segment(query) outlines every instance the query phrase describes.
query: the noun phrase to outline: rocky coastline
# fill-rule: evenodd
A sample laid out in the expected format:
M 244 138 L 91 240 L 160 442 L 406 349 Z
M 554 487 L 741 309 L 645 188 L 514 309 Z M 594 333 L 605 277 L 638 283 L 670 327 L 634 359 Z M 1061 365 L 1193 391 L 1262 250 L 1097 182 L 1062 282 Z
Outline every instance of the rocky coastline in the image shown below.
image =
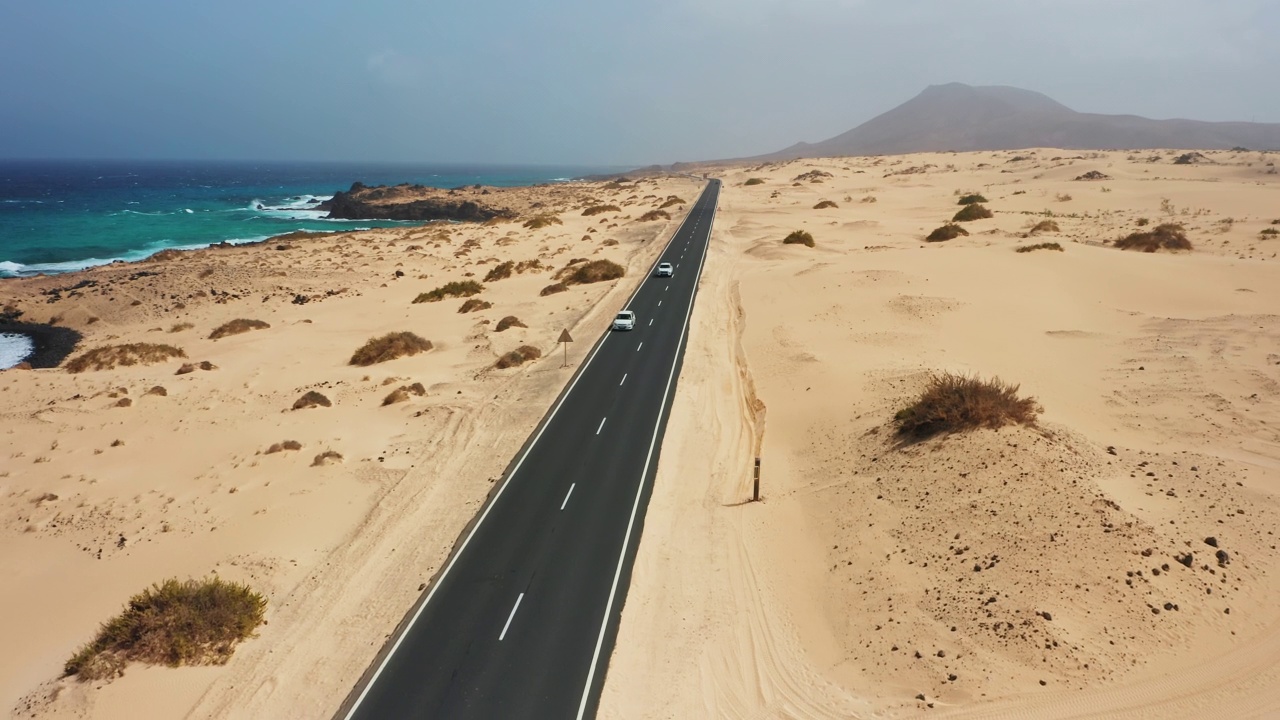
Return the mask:
M 515 213 L 508 209 L 491 206 L 468 197 L 458 197 L 460 190 L 442 190 L 419 185 L 377 186 L 371 187 L 355 181 L 348 191 L 336 191 L 331 199 L 320 203 L 316 209 L 329 212 L 327 218 L 350 220 L 444 221 L 481 222 L 502 217 L 514 217 Z M 476 186 L 471 193 L 488 191 Z

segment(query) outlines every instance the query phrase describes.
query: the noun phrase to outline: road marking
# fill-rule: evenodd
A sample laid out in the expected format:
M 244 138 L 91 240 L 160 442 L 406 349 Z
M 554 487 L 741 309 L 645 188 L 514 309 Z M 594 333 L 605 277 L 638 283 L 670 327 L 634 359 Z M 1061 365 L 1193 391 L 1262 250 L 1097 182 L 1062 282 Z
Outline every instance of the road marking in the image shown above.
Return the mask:
M 601 422 L 596 432 L 596 435 L 599 435 L 607 419 L 607 417 L 603 418 L 602 418 Z
M 637 351 L 639 351 L 643 345 L 643 342 L 641 342 L 637 347 Z
M 653 323 L 653 319 L 651 318 L 649 322 L 649 324 L 651 327 Z
M 668 290 L 669 290 L 669 285 L 665 286 L 664 287 L 664 292 Z
M 520 593 L 514 606 L 499 637 L 499 641 L 502 641 L 505 637 L 514 616 L 523 598 L 524 593 Z
M 658 303 L 659 308 L 660 307 L 662 303 L 661 299 Z
M 691 314 L 693 301 L 698 287 L 696 283 L 690 297 L 683 326 L 678 337 L 678 342 L 667 384 L 663 396 L 645 464 L 641 474 L 630 518 L 628 523 L 605 611 L 577 715 L 577 720 L 582 720 L 585 715 L 594 677 L 598 666 L 605 636 L 616 595 L 621 573 L 634 527 L 636 515 L 645 486 L 647 473 L 653 457 L 653 453 L 661 426 L 661 419 L 667 403 Z M 699 277 L 705 262 L 705 254 L 699 264 Z
M 343 719 L 351 720 L 395 654 L 415 625 L 444 581 L 508 486 L 562 406 L 612 334 L 606 332 L 575 376 L 520 457 L 492 499 L 488 503 L 464 540 L 451 555 L 445 567 L 413 614 L 360 693 Z M 644 282 L 638 284 L 623 308 L 628 308 L 644 287 Z M 687 214 L 676 232 L 668 242 L 669 246 L 682 231 L 691 214 Z M 656 258 L 649 271 L 651 272 L 657 263 Z
M 559 510 L 563 511 L 567 504 L 568 500 L 572 493 L 576 483 L 572 483 Z
M 620 386 L 624 384 L 628 374 L 624 373 L 624 375 L 621 380 L 619 384 Z M 650 324 L 652 323 L 652 319 L 651 318 Z

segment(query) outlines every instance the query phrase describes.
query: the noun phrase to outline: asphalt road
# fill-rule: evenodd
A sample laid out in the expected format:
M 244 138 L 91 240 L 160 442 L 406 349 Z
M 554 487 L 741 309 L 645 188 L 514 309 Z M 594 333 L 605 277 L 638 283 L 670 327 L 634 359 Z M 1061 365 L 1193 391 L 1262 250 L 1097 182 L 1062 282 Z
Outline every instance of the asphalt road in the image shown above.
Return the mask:
M 714 217 L 720 182 L 711 181 L 658 260 L 676 265 L 673 277 L 659 278 L 650 273 L 626 307 L 638 315 L 634 331 L 605 332 L 507 474 L 501 486 L 429 592 L 335 717 L 352 719 L 449 718 L 593 718 L 617 632 L 683 354 L 688 323 Z

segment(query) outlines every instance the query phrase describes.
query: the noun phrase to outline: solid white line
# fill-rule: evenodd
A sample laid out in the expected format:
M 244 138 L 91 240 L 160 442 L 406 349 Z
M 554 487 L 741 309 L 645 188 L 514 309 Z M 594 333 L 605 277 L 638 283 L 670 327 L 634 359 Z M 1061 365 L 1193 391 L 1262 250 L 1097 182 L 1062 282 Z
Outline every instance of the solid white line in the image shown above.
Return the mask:
M 641 342 L 637 347 L 637 352 L 642 348 L 643 344 L 643 342 Z
M 433 584 L 426 597 L 405 626 L 400 635 L 359 695 L 343 720 L 351 720 L 368 694 L 435 594 L 484 521 L 539 440 L 575 387 L 612 334 L 606 333 L 559 400 L 536 435 L 493 498 L 487 505 L 467 536 Z M 643 280 L 636 287 L 623 309 L 628 308 L 644 286 Z M 668 246 L 677 237 L 690 217 L 692 213 L 686 215 L 680 226 L 668 241 Z M 651 274 L 660 258 L 661 253 L 648 270 Z
M 559 510 L 563 511 L 566 506 L 576 484 L 577 483 L 572 483 Z
M 648 453 L 624 538 L 623 544 L 590 667 L 577 715 L 577 720 L 582 720 L 585 714 L 594 676 L 599 660 L 606 631 L 633 529 L 638 508 L 643 492 L 648 469 L 651 463 L 661 423 L 661 419 L 667 403 L 688 324 L 692 309 L 692 303 L 698 287 L 695 283 L 690 299 L 668 380 L 663 396 Z M 705 251 L 697 273 L 699 278 L 706 257 Z M 714 224 L 713 220 L 707 234 L 708 247 L 711 230 Z
M 624 375 L 621 380 L 619 384 L 620 386 L 624 384 L 628 374 L 624 373 Z M 652 318 L 649 323 L 652 324 Z
M 523 598 L 524 593 L 520 593 L 514 606 L 511 611 L 502 631 L 499 637 L 500 642 L 504 639 L 507 632 L 517 610 Z
M 599 435 L 607 419 L 607 417 L 603 418 L 602 418 L 601 422 L 596 432 L 596 435 Z

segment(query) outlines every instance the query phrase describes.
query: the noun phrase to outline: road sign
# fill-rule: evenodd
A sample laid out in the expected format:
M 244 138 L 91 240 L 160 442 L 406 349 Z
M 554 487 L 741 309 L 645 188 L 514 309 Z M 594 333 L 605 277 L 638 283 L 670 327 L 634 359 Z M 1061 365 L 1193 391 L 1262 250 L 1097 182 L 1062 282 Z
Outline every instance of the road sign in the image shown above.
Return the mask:
M 564 344 L 564 363 L 561 367 L 568 367 L 567 352 L 568 343 L 574 342 L 566 327 L 562 332 L 557 342 Z

